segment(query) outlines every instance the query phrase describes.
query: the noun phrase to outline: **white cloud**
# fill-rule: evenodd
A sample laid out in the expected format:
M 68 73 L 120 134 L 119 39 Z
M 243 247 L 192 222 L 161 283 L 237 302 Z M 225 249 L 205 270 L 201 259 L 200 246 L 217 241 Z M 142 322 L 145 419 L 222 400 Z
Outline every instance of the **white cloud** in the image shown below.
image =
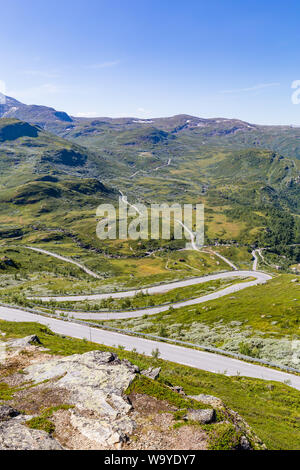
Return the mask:
M 23 74 L 31 76 L 46 78 L 59 78 L 59 75 L 55 72 L 51 72 L 40 70 L 25 70 L 24 69 Z
M 220 91 L 220 93 L 226 94 L 239 93 L 255 91 L 267 88 L 275 87 L 280 86 L 280 83 L 276 82 L 271 82 L 273 83 L 265 83 L 257 84 L 253 86 L 244 88 L 237 89 L 225 90 Z
M 97 70 L 98 69 L 110 68 L 115 66 L 119 65 L 121 61 L 120 60 L 116 60 L 114 61 L 110 61 L 99 63 L 93 64 L 86 66 L 86 68 L 91 69 Z

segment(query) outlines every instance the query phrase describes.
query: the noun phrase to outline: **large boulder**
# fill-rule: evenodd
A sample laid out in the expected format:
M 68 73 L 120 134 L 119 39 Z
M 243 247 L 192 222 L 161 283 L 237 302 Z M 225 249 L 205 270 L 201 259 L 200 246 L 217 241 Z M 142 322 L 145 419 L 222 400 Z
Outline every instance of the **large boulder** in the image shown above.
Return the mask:
M 202 424 L 209 424 L 216 421 L 216 414 L 214 409 L 188 409 L 187 412 L 186 417 L 188 420 L 195 421 Z

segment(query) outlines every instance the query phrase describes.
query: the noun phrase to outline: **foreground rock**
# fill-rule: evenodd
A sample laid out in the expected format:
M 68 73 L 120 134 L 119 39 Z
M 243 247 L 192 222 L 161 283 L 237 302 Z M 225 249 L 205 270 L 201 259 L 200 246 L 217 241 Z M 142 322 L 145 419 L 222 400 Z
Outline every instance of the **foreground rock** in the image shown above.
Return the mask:
M 138 367 L 110 352 L 95 351 L 64 357 L 52 356 L 44 351 L 37 336 L 29 336 L 21 339 L 0 342 L 0 354 L 3 345 L 4 359 L 0 367 L 0 382 L 9 387 L 12 392 L 11 398 L 0 404 L 0 449 L 25 450 L 92 449 L 108 449 L 112 450 L 121 448 L 129 450 L 145 449 L 168 450 L 172 449 L 199 450 L 208 448 L 210 436 L 205 425 L 218 426 L 220 420 L 231 425 L 236 432 L 236 441 L 233 448 L 246 449 L 264 447 L 244 420 L 235 412 L 227 408 L 221 400 L 213 396 L 202 394 L 188 397 L 182 387 L 169 384 L 165 391 L 172 391 L 177 401 L 176 392 L 184 399 L 189 398 L 206 405 L 206 409 L 198 409 L 195 402 L 188 401 L 189 409 L 176 407 L 162 392 L 162 398 L 154 398 L 147 388 L 138 388 L 146 381 L 140 381 Z M 161 369 L 152 367 L 140 373 L 153 381 L 158 378 Z M 174 426 L 178 421 L 177 411 L 185 412 L 180 427 Z M 136 377 L 138 382 L 125 393 Z M 153 390 L 165 386 L 153 383 Z M 216 423 L 216 413 L 218 409 L 218 423 Z
M 189 398 L 193 399 L 202 403 L 205 403 L 210 405 L 216 409 L 220 410 L 224 413 L 227 418 L 229 422 L 233 423 L 237 433 L 241 435 L 239 447 L 242 450 L 250 450 L 253 448 L 261 450 L 266 450 L 266 446 L 261 440 L 254 432 L 245 420 L 236 412 L 230 409 L 224 404 L 222 400 L 216 397 L 211 395 L 200 394 L 198 395 L 190 395 Z M 253 446 L 249 445 L 251 440 L 252 445 Z M 199 410 L 192 410 L 193 412 Z
M 7 342 L 7 346 L 9 349 L 20 350 L 26 349 L 27 347 L 41 345 L 41 343 L 37 335 L 31 335 L 26 337 L 18 339 L 15 339 Z
M 20 415 L 20 412 L 8 405 L 0 405 L 0 421 L 9 419 L 17 416 Z
M 143 375 L 153 380 L 156 380 L 159 376 L 161 369 L 160 367 L 156 368 L 151 368 L 144 370 L 141 371 L 141 375 Z
M 120 361 L 116 355 L 108 352 L 93 351 L 80 355 L 74 355 L 40 364 L 34 364 L 24 369 L 26 379 L 36 383 L 47 381 L 47 387 L 51 386 L 69 392 L 69 403 L 76 405 L 76 409 L 70 411 L 71 415 L 71 423 L 73 427 L 79 430 L 81 434 L 105 447 L 117 446 L 126 440 L 128 435 L 132 433 L 134 428 L 134 423 L 128 414 L 132 407 L 123 396 L 124 391 L 128 388 L 138 372 L 138 368 L 127 361 Z
M 216 418 L 216 414 L 214 409 L 187 409 L 186 419 L 193 421 L 195 421 L 202 424 L 209 424 L 215 422 Z
M 47 433 L 43 431 L 28 428 L 25 423 L 29 417 L 23 416 L 18 416 L 7 421 L 0 422 L 0 450 L 61 450 L 62 448 L 60 444 Z

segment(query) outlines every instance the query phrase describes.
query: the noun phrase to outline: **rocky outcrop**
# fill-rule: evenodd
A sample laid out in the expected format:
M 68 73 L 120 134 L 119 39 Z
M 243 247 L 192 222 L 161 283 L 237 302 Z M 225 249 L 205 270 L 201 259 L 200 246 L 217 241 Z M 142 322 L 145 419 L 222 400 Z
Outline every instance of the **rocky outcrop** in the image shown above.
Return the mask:
M 61 445 L 46 432 L 27 427 L 25 423 L 29 417 L 20 415 L 7 421 L 7 420 L 0 422 L 0 450 L 60 450 L 62 449 Z
M 156 368 L 154 368 L 150 367 L 150 368 L 141 371 L 141 375 L 143 375 L 153 380 L 156 380 L 159 376 L 161 369 L 160 367 Z
M 41 345 L 41 343 L 37 335 L 31 335 L 26 337 L 12 340 L 7 342 L 6 344 L 9 349 L 23 350 L 24 349 L 31 346 Z
M 216 421 L 216 414 L 214 409 L 187 409 L 186 419 L 197 422 L 203 424 L 208 424 L 212 423 Z
M 123 394 L 134 379 L 139 369 L 126 360 L 121 361 L 115 354 L 108 352 L 92 351 L 81 355 L 77 354 L 40 364 L 33 364 L 23 370 L 27 379 L 37 384 L 47 380 L 47 386 L 69 391 L 69 402 L 77 407 L 70 411 L 71 415 L 71 424 L 85 436 L 105 447 L 117 446 L 125 440 L 127 435 L 133 432 L 134 423 L 128 414 L 132 407 Z
M 228 408 L 220 399 L 210 395 L 187 396 L 183 388 L 179 386 L 166 385 L 166 391 L 178 392 L 183 399 L 190 398 L 187 407 L 178 408 L 166 399 L 155 398 L 145 390 L 128 389 L 133 380 L 139 377 L 139 368 L 127 360 L 120 360 L 116 354 L 97 350 L 65 357 L 56 357 L 46 354 L 37 336 L 33 335 L 23 338 L 0 342 L 0 357 L 3 348 L 3 361 L 1 365 L 4 375 L 1 380 L 12 389 L 12 398 L 8 398 L 5 404 L 0 404 L 0 449 L 23 450 L 89 449 L 189 449 L 207 449 L 208 435 L 205 427 L 195 426 L 195 422 L 205 425 L 215 423 L 218 409 L 218 420 L 233 425 L 237 435 L 238 448 L 248 450 L 252 448 L 265 448 L 264 446 L 241 416 Z M 151 367 L 140 374 L 152 380 L 158 379 L 160 368 Z M 184 426 L 179 428 L 174 427 L 178 418 L 175 412 L 179 412 Z M 193 400 L 198 401 L 205 405 L 207 409 L 199 408 Z M 5 375 L 5 367 L 13 373 Z M 165 385 L 152 383 L 153 387 Z
M 210 405 L 213 407 L 218 408 L 224 407 L 223 401 L 214 396 L 210 395 L 202 394 L 198 394 L 200 395 L 189 395 L 188 397 L 194 400 Z
M 8 405 L 0 405 L 0 421 L 7 420 L 9 419 L 17 416 L 20 415 L 20 412 Z

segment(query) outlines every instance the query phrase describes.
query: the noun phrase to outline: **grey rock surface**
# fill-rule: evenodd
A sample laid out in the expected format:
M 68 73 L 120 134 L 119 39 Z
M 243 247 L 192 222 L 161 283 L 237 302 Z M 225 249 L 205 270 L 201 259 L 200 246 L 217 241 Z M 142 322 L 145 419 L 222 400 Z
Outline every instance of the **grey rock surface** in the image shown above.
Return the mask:
M 161 369 L 160 367 L 156 368 L 154 368 L 150 367 L 150 368 L 141 371 L 141 374 L 151 379 L 156 380 L 159 376 Z
M 5 405 L 0 405 L 0 420 L 6 420 L 17 416 L 21 413 L 15 409 L 8 405 L 3 404 Z
M 215 421 L 216 419 L 216 414 L 214 409 L 188 409 L 186 415 L 187 419 L 198 422 L 202 424 L 209 424 Z
M 47 433 L 43 431 L 32 429 L 26 426 L 25 421 L 29 417 L 23 416 L 22 419 L 14 418 L 7 421 L 0 422 L 0 450 L 62 450 L 61 445 Z
M 11 340 L 7 342 L 7 346 L 12 349 L 21 349 L 34 345 L 40 345 L 41 343 L 37 335 L 31 335 L 23 338 L 22 338 Z
M 115 354 L 108 352 L 92 351 L 87 353 L 74 355 L 39 364 L 33 364 L 25 368 L 26 380 L 30 380 L 34 383 L 40 383 L 46 380 L 48 386 L 69 391 L 69 400 L 76 408 L 70 411 L 72 426 L 78 430 L 85 436 L 94 441 L 99 443 L 105 447 L 116 445 L 124 441 L 126 435 L 132 433 L 134 426 L 134 422 L 128 414 L 132 407 L 128 400 L 123 396 L 124 392 L 135 378 L 139 369 L 128 361 L 121 361 Z
M 210 395 L 202 394 L 198 394 L 200 395 L 189 395 L 188 398 L 207 404 L 208 404 L 216 408 L 220 408 L 224 406 L 222 400 L 214 396 Z

